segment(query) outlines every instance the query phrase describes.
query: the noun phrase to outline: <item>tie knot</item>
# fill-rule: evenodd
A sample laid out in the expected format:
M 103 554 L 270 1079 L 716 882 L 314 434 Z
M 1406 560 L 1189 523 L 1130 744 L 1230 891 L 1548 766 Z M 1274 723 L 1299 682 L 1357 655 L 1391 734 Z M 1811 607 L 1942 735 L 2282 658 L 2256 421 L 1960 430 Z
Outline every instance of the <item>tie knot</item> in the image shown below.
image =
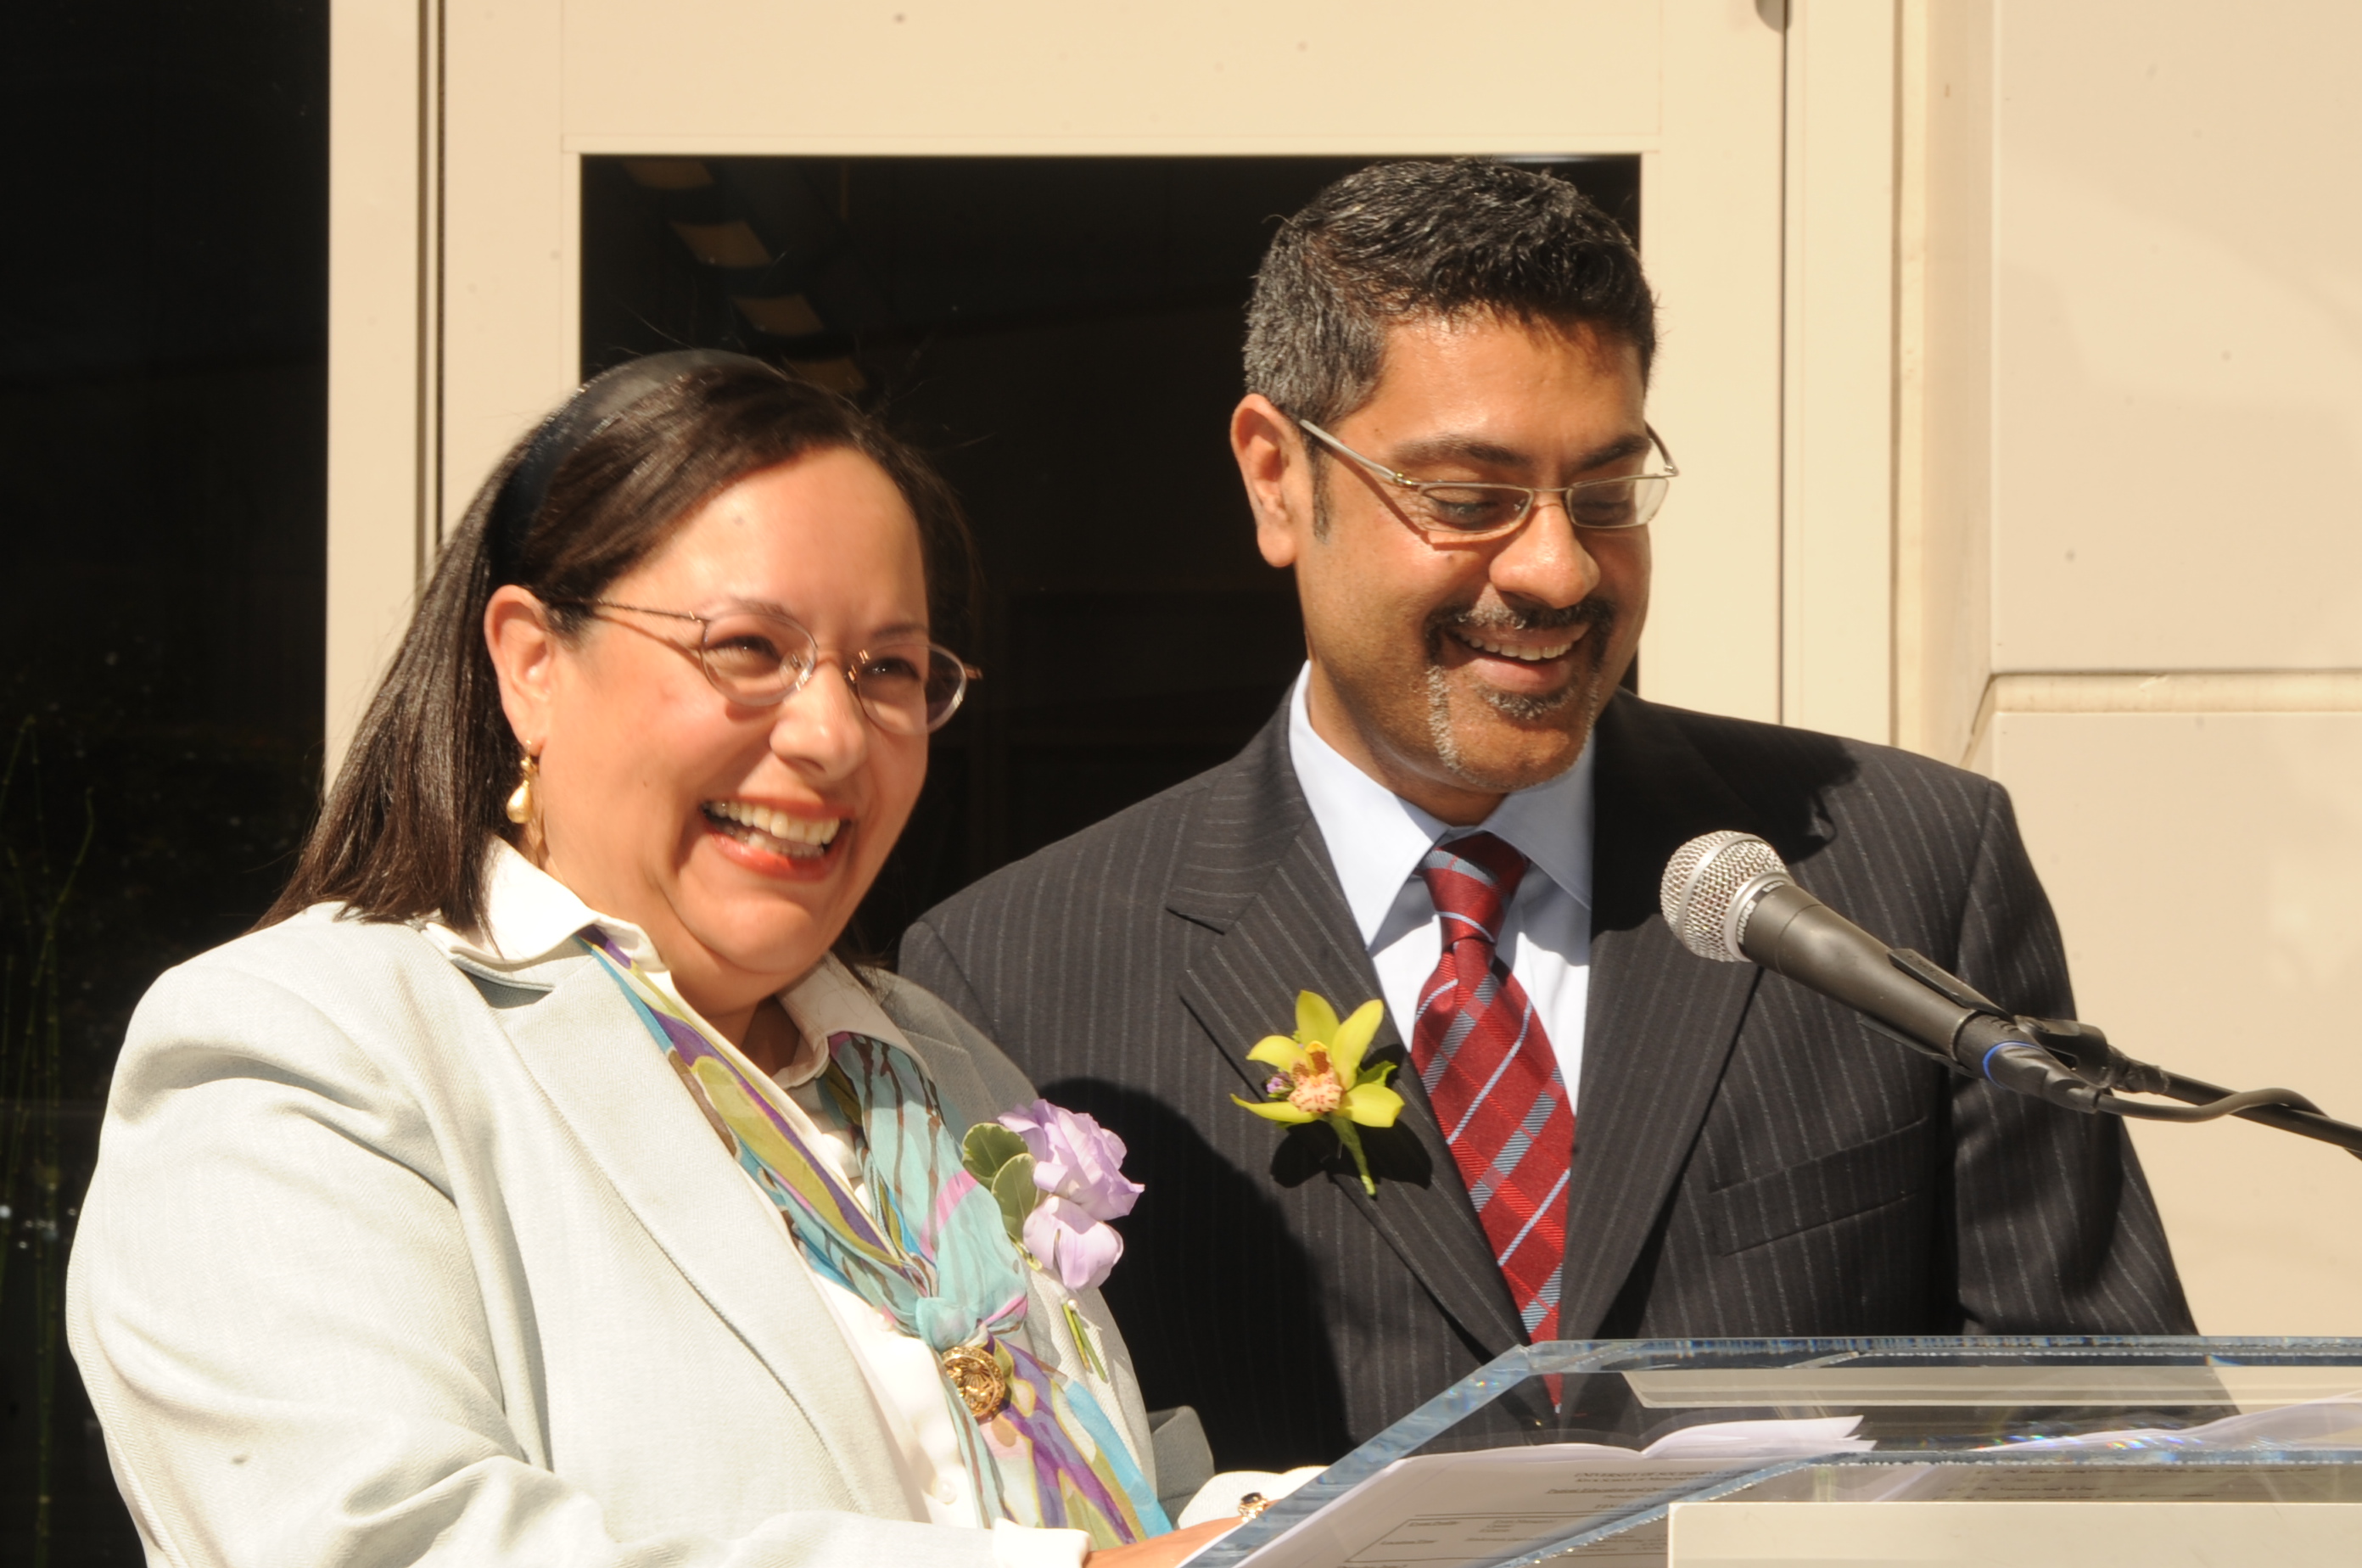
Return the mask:
M 1439 915 L 1445 922 L 1444 944 L 1447 948 L 1471 935 L 1479 937 L 1489 946 L 1497 944 L 1503 912 L 1515 896 L 1529 865 L 1525 856 L 1507 843 L 1489 833 L 1480 833 L 1433 845 L 1422 858 L 1418 868 Z

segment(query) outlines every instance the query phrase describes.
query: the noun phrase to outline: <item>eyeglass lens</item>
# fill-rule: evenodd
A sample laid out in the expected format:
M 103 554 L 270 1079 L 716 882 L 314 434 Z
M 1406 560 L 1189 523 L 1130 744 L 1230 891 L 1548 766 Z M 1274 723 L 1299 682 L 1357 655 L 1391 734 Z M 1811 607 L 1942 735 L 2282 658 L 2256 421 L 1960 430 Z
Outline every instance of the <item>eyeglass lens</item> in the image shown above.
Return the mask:
M 780 701 L 802 685 L 819 663 L 818 645 L 802 626 L 778 617 L 743 611 L 710 620 L 699 654 L 712 685 L 734 701 L 762 704 Z M 915 639 L 863 651 L 844 673 L 870 719 L 890 734 L 922 734 L 940 726 L 960 704 L 966 685 L 966 668 L 949 650 Z
M 1521 521 L 1538 499 L 1533 492 L 1518 487 L 1471 484 L 1425 483 L 1413 491 L 1413 506 L 1421 521 L 1443 532 L 1478 534 L 1507 530 Z M 1562 493 L 1569 517 L 1575 525 L 1588 529 L 1611 530 L 1642 525 L 1653 517 L 1666 495 L 1668 481 L 1664 475 L 1644 475 L 1581 484 Z
M 880 727 L 900 734 L 930 732 L 947 720 L 963 697 L 966 672 L 959 660 L 946 650 L 928 644 L 921 643 L 865 652 L 847 672 L 865 709 Z

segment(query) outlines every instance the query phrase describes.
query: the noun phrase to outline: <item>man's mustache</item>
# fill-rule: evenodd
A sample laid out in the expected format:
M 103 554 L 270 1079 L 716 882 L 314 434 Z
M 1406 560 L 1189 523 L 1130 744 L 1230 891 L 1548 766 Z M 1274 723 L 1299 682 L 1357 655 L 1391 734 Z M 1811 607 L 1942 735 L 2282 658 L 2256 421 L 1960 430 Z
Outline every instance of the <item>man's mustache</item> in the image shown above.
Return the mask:
M 1505 605 L 1473 605 L 1447 608 L 1431 614 L 1429 620 L 1430 646 L 1442 632 L 1538 632 L 1581 626 L 1590 630 L 1605 630 L 1617 619 L 1616 606 L 1601 598 L 1592 597 L 1565 607 L 1519 611 Z

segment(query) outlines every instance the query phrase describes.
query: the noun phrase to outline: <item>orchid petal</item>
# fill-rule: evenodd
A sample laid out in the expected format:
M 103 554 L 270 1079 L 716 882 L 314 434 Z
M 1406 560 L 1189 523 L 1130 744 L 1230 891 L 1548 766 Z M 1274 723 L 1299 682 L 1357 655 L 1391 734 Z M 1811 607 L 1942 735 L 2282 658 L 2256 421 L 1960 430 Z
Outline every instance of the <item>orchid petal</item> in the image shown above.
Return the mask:
M 1275 1034 L 1264 1038 L 1247 1053 L 1247 1059 L 1269 1065 L 1292 1075 L 1308 1065 L 1308 1055 L 1303 1046 L 1286 1036 Z
M 1326 999 L 1309 991 L 1300 991 L 1297 999 L 1297 1028 L 1296 1038 L 1307 1046 L 1316 1043 L 1326 1044 L 1335 1041 L 1339 1022 L 1332 1007 Z
M 1233 1095 L 1232 1099 L 1234 1103 L 1266 1120 L 1287 1124 L 1298 1124 L 1311 1121 L 1317 1119 L 1311 1114 L 1299 1110 L 1285 1100 L 1272 1100 L 1261 1102 L 1251 1102 Z
M 1396 1091 L 1374 1084 L 1363 1084 L 1345 1094 L 1341 1109 L 1350 1121 L 1359 1125 L 1382 1128 L 1393 1125 L 1404 1103 L 1402 1096 Z
M 1361 1061 L 1384 1016 L 1384 1001 L 1374 999 L 1364 1003 L 1337 1028 L 1331 1041 L 1330 1053 L 1333 1069 L 1342 1081 L 1352 1082 L 1359 1071 Z

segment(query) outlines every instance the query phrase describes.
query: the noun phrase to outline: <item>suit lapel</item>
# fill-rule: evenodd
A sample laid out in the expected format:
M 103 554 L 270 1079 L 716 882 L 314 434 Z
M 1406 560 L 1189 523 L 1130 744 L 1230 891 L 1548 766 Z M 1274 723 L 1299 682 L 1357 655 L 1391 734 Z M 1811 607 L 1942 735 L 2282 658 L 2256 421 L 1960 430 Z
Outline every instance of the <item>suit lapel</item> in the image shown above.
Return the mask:
M 1671 853 L 1695 834 L 1726 827 L 1761 833 L 1793 860 L 1805 852 L 1811 825 L 1771 824 L 1713 768 L 1666 712 L 1619 693 L 1600 718 L 1595 803 L 1591 971 L 1559 1333 L 1570 1339 L 1595 1335 L 1629 1275 L 1689 1156 L 1761 974 L 1754 966 L 1714 964 L 1683 950 L 1658 913 L 1657 885 Z M 1316 989 L 1343 1008 L 1378 992 L 1377 980 L 1286 756 L 1285 710 L 1207 791 L 1190 863 L 1176 879 L 1167 910 L 1220 933 L 1180 983 L 1181 997 L 1253 1094 L 1267 1074 L 1244 1055 L 1256 1039 L 1285 1027 L 1297 989 Z M 1348 1176 L 1337 1184 L 1471 1337 L 1494 1354 L 1525 1342 L 1510 1297 L 1416 1075 L 1398 1073 L 1406 1127 L 1433 1170 L 1427 1186 L 1385 1181 L 1374 1202 Z M 1399 1023 L 1389 1015 L 1375 1048 L 1401 1053 Z
M 1197 819 L 1191 862 L 1175 879 L 1168 911 L 1220 933 L 1179 983 L 1180 997 L 1239 1074 L 1242 1097 L 1256 1098 L 1270 1070 L 1245 1059 L 1256 1040 L 1287 1029 L 1298 990 L 1318 991 L 1344 1010 L 1381 993 L 1379 983 L 1287 756 L 1285 707 L 1207 793 Z M 1330 1176 L 1358 1214 L 1376 1230 L 1461 1328 L 1491 1356 L 1525 1342 L 1515 1309 L 1450 1152 L 1414 1073 L 1399 1069 L 1393 1082 L 1405 1095 L 1400 1127 L 1410 1165 L 1424 1166 L 1424 1182 L 1380 1174 L 1379 1195 L 1373 1200 L 1352 1176 Z M 1373 1044 L 1374 1053 L 1405 1056 L 1398 1023 L 1389 1013 Z
M 852 1356 L 834 1342 L 816 1351 L 809 1337 L 813 1325 L 833 1320 L 778 1219 L 765 1212 L 612 979 L 588 958 L 549 965 L 533 977 L 557 982 L 543 1000 L 498 1012 L 532 1078 L 640 1225 L 712 1309 L 767 1367 L 832 1452 L 856 1507 L 883 1518 L 905 1517 L 912 1505 L 882 1429 L 867 1442 L 844 1413 L 874 1408 L 872 1396 Z
M 1569 1222 L 1560 1331 L 1564 1338 L 1593 1338 L 1617 1299 L 1689 1156 L 1761 973 L 1755 966 L 1705 961 L 1683 948 L 1659 914 L 1658 886 L 1666 860 L 1696 834 L 1725 828 L 1764 832 L 1760 817 L 1716 773 L 1664 712 L 1619 694 L 1599 720 L 1594 864 L 1594 929 L 1575 1158 L 1569 1186 Z

